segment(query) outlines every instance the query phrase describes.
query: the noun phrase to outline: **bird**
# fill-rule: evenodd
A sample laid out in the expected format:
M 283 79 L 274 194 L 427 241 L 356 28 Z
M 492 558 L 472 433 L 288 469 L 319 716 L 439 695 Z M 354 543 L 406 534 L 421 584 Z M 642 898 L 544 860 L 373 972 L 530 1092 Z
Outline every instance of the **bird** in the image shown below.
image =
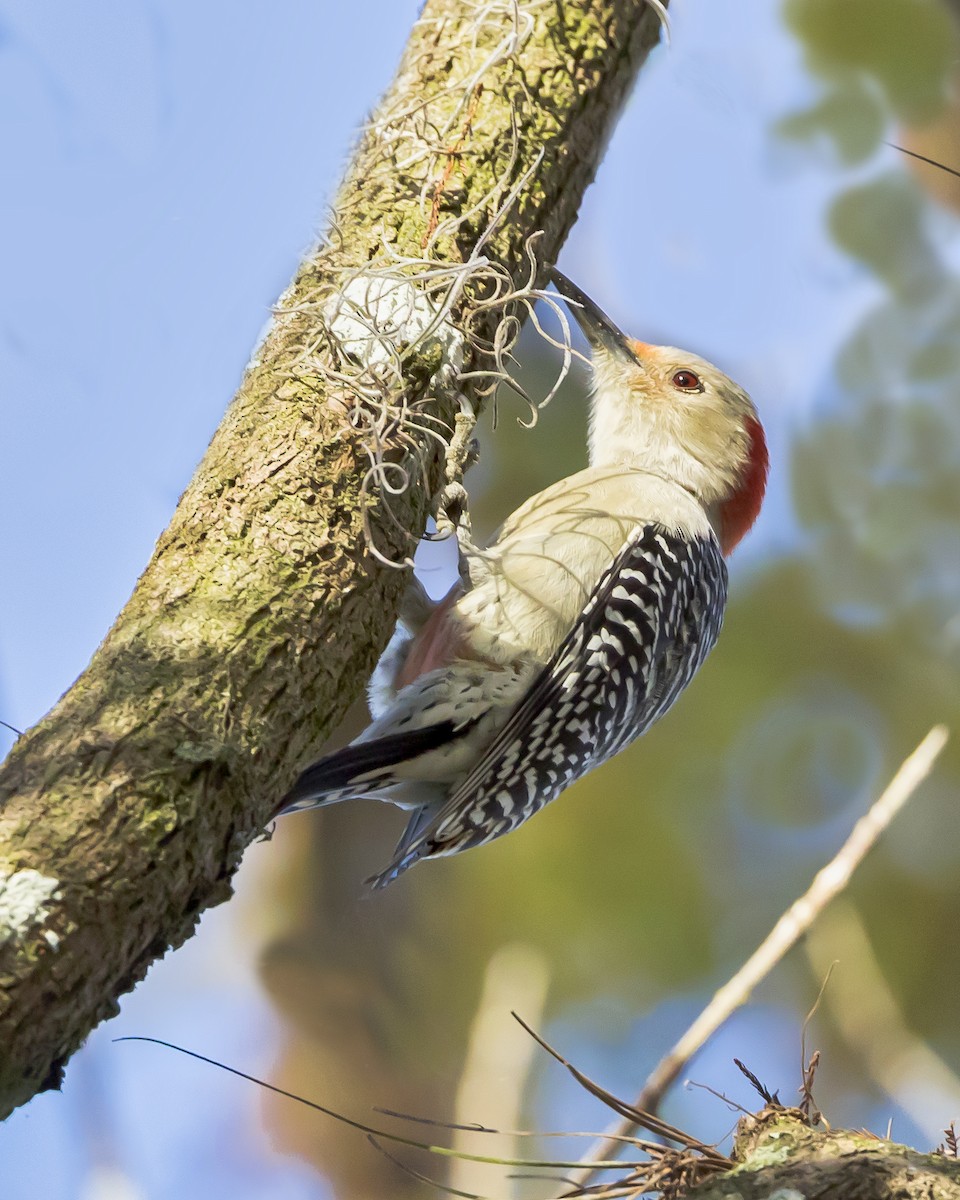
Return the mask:
M 673 347 L 652 345 L 627 337 L 587 295 L 554 266 L 550 277 L 590 345 L 592 376 L 587 467 L 528 498 L 506 521 L 486 548 L 461 543 L 461 582 L 435 603 L 414 577 L 405 595 L 396 631 L 374 672 L 367 693 L 373 721 L 354 741 L 305 768 L 278 809 L 286 813 L 363 797 L 389 801 L 411 812 L 391 862 L 366 883 L 381 889 L 417 862 L 477 847 L 517 828 L 575 781 L 637 739 L 674 704 L 718 640 L 727 594 L 727 558 L 760 514 L 768 472 L 768 447 L 756 407 L 746 392 L 706 359 Z

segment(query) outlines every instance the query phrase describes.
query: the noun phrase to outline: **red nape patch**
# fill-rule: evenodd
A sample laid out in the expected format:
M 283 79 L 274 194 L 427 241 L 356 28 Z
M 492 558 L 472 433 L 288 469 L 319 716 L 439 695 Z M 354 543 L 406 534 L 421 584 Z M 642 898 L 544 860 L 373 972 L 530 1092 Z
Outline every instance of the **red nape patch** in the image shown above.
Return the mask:
M 750 442 L 750 448 L 744 469 L 741 487 L 721 506 L 721 549 L 728 556 L 754 524 L 761 508 L 766 486 L 769 463 L 769 457 L 764 432 L 758 420 L 749 417 L 745 423 Z

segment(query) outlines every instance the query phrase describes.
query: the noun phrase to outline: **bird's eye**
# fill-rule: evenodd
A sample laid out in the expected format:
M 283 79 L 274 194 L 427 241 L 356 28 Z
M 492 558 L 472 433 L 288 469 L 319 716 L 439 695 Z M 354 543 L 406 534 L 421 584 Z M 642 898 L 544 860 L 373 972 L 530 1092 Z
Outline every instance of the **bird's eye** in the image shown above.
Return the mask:
M 691 370 L 683 369 L 674 373 L 671 381 L 675 387 L 681 390 L 688 391 L 703 391 L 703 386 L 700 377 Z

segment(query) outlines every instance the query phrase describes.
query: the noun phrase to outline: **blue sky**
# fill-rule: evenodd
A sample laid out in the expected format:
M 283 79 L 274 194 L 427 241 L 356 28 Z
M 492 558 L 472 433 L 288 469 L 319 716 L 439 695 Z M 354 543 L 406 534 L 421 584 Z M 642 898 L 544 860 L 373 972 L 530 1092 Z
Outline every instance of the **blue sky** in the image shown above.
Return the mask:
M 7 167 L 0 225 L 0 540 L 0 718 L 24 728 L 40 717 L 83 668 L 130 591 L 222 414 L 273 303 L 321 225 L 360 120 L 389 80 L 418 7 L 408 0 L 224 3 L 27 0 L 0 5 L 0 152 Z M 814 407 L 836 347 L 874 293 L 870 281 L 826 242 L 821 217 L 842 176 L 832 161 L 786 150 L 771 132 L 776 119 L 811 101 L 815 87 L 768 0 L 677 0 L 672 45 L 656 52 L 628 106 L 561 265 L 637 337 L 687 346 L 713 358 L 752 391 L 764 414 L 773 449 L 773 493 L 750 554 L 767 554 L 793 537 L 784 459 L 790 435 Z M 0 1129 L 0 1189 L 5 1197 L 221 1196 L 316 1196 L 317 1181 L 295 1162 L 274 1160 L 254 1128 L 258 1099 L 229 1080 L 148 1047 L 111 1045 L 119 1032 L 157 1033 L 257 1070 L 270 1061 L 272 1017 L 255 981 L 255 955 L 230 906 L 209 914 L 197 939 L 160 965 L 70 1067 L 65 1094 L 41 1097 Z M 259 846 L 241 871 L 238 908 L 256 903 Z M 216 1153 L 223 1140 L 245 1145 L 241 1158 Z

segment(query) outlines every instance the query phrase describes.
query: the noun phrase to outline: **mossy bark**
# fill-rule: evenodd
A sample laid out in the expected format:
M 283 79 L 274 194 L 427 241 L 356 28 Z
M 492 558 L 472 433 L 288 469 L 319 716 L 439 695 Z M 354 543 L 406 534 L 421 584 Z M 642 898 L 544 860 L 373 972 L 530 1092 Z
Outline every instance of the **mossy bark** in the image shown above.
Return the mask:
M 383 553 L 402 560 L 419 537 L 441 473 L 435 438 L 387 429 L 386 456 L 423 462 L 422 484 L 389 501 L 363 492 L 368 460 L 361 435 L 343 420 L 355 398 L 328 383 L 319 301 L 336 291 L 348 270 L 422 254 L 425 236 L 453 212 L 467 215 L 432 250 L 441 261 L 464 262 L 486 231 L 483 253 L 520 281 L 528 269 L 524 246 L 535 231 L 542 263 L 557 256 L 635 73 L 658 34 L 658 18 L 641 0 L 588 0 L 479 7 L 456 0 L 429 0 L 413 32 L 393 85 L 367 127 L 336 202 L 330 239 L 304 262 L 136 590 L 85 672 L 48 715 L 15 745 L 0 773 L 0 1117 L 42 1088 L 58 1086 L 64 1062 L 157 957 L 189 936 L 202 909 L 229 897 L 231 874 L 307 756 L 335 726 L 359 691 L 391 630 L 405 575 L 369 555 L 365 520 Z M 406 364 L 405 400 L 449 427 L 451 401 L 430 394 L 436 362 L 414 353 Z M 502 221 L 487 228 L 513 187 L 518 191 Z
M 924 1154 L 863 1132 L 843 1130 L 815 1131 L 783 1109 L 742 1121 L 734 1154 L 741 1165 L 696 1187 L 687 1193 L 689 1200 L 960 1200 L 960 1161 L 942 1154 Z

